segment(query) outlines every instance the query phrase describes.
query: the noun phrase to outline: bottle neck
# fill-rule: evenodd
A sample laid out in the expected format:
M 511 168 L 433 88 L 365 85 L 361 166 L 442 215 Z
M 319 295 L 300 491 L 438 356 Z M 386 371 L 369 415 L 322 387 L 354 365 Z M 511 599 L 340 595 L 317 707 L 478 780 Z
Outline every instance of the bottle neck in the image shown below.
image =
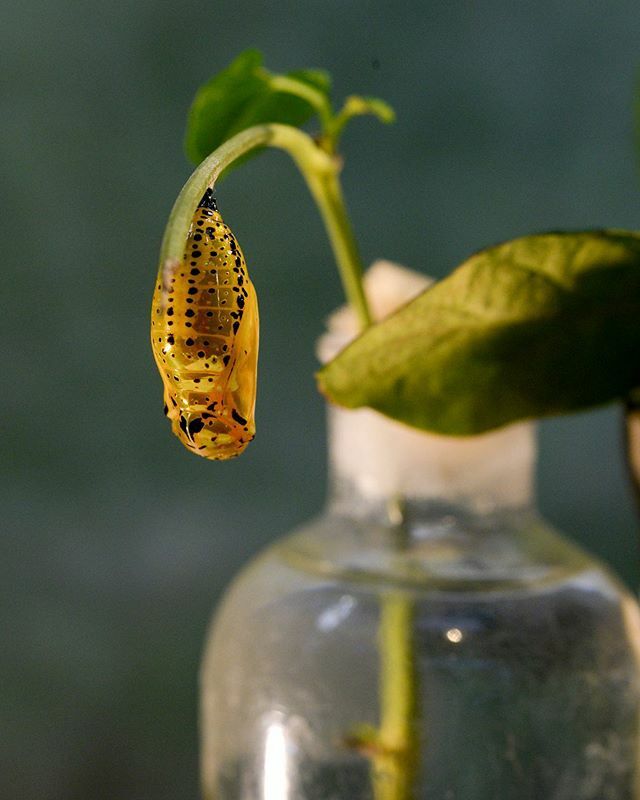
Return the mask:
M 392 522 L 388 510 L 395 504 L 410 510 L 410 506 L 444 511 L 448 508 L 466 515 L 483 515 L 529 509 L 533 501 L 533 475 L 535 460 L 534 430 L 532 423 L 519 423 L 482 435 L 470 437 L 447 437 L 425 433 L 393 421 L 369 409 L 349 410 L 329 405 L 329 430 L 330 506 L 333 511 L 348 516 L 385 516 Z M 378 260 L 365 275 L 365 289 L 375 320 L 381 320 L 427 287 L 431 281 L 424 276 L 388 262 Z M 328 321 L 327 331 L 318 341 L 318 357 L 326 364 L 358 334 L 358 323 L 352 310 L 346 307 L 334 313 Z
M 530 509 L 533 503 L 534 472 L 536 451 L 533 424 L 519 423 L 483 435 L 470 437 L 447 437 L 422 432 L 396 422 L 368 409 L 350 410 L 328 406 L 330 505 L 333 512 L 348 516 L 390 516 L 396 503 L 446 510 L 456 509 L 465 514 L 482 515 Z

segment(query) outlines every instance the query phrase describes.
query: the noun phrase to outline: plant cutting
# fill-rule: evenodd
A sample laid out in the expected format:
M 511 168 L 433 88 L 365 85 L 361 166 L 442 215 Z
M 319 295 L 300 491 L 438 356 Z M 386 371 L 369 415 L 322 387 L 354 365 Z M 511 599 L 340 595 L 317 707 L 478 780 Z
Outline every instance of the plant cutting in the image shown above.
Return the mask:
M 638 796 L 637 750 L 640 689 L 637 605 L 603 568 L 552 530 L 535 512 L 531 497 L 532 435 L 529 420 L 617 400 L 632 408 L 640 377 L 637 355 L 640 338 L 640 235 L 625 231 L 558 232 L 528 236 L 482 250 L 445 278 L 414 295 L 419 279 L 387 264 L 370 271 L 367 286 L 340 184 L 342 132 L 353 118 L 367 113 L 391 123 L 394 111 L 381 99 L 352 96 L 335 112 L 327 74 L 313 69 L 275 76 L 263 67 L 260 53 L 248 50 L 198 91 L 188 118 L 186 151 L 198 165 L 174 204 L 162 244 L 152 315 L 152 345 L 165 387 L 165 411 L 184 446 L 217 461 L 240 454 L 252 439 L 257 365 L 257 303 L 240 246 L 215 205 L 213 193 L 220 177 L 267 147 L 283 148 L 297 165 L 323 218 L 351 311 L 335 316 L 320 347 L 323 364 L 317 385 L 330 401 L 332 495 L 325 515 L 272 547 L 232 588 L 214 624 L 203 666 L 203 784 L 206 798 L 375 798 L 379 800 L 517 798 L 627 799 Z M 299 127 L 312 119 L 320 128 L 314 137 Z

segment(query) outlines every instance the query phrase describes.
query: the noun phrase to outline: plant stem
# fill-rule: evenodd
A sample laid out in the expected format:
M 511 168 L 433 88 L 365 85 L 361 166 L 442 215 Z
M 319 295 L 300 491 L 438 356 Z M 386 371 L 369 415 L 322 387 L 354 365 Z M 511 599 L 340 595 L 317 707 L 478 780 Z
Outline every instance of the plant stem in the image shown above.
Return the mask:
M 376 98 L 366 98 L 356 95 L 351 95 L 346 99 L 342 109 L 330 119 L 324 127 L 325 138 L 329 141 L 331 149 L 335 150 L 346 124 L 354 117 L 365 115 L 375 115 L 382 123 L 389 124 L 395 120 L 395 111 L 385 102 Z
M 293 95 L 299 97 L 307 102 L 315 109 L 318 114 L 323 130 L 330 124 L 333 118 L 333 114 L 332 109 L 326 94 L 314 88 L 309 84 L 284 75 L 270 75 L 265 69 L 264 74 L 265 79 L 273 90 Z
M 413 620 L 413 604 L 410 598 L 394 591 L 383 596 L 381 604 L 381 616 L 378 636 L 381 655 L 380 698 L 380 725 L 376 750 L 373 760 L 373 784 L 375 800 L 408 800 L 412 795 L 417 753 L 415 724 L 416 708 L 416 686 L 412 636 Z
M 362 286 L 362 264 L 346 210 L 339 181 L 340 161 L 321 149 L 308 134 L 290 126 L 273 123 L 252 127 L 234 136 L 209 155 L 194 171 L 176 199 L 165 230 L 160 254 L 161 264 L 171 266 L 181 261 L 194 210 L 207 188 L 213 187 L 221 172 L 246 153 L 258 147 L 269 146 L 284 150 L 292 157 L 305 179 L 325 224 L 347 298 L 354 308 L 363 327 L 370 324 L 371 318 Z
M 322 216 L 333 250 L 342 280 L 346 296 L 358 317 L 361 329 L 369 326 L 372 320 L 362 283 L 362 264 L 345 205 L 337 170 L 322 174 L 306 176 L 308 185 Z
M 382 595 L 378 636 L 378 643 L 381 656 L 379 685 L 380 689 L 380 720 L 372 764 L 372 780 L 375 800 L 409 800 L 413 795 L 413 787 L 417 764 L 418 742 L 416 725 L 417 711 L 417 687 L 413 635 L 414 606 L 411 597 L 399 590 Z M 405 515 L 405 502 L 403 497 L 397 496 L 390 499 L 387 506 L 387 513 L 395 540 L 393 546 L 400 552 L 404 551 L 409 543 Z

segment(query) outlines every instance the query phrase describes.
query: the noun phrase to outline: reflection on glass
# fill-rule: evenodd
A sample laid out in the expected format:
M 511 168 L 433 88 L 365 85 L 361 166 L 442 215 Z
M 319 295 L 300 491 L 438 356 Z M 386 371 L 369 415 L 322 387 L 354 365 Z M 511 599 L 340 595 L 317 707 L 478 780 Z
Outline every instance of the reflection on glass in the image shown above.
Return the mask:
M 289 800 L 289 791 L 286 731 L 285 727 L 281 721 L 274 721 L 268 725 L 265 738 L 263 780 L 263 800 Z
M 448 629 L 445 635 L 448 641 L 452 643 L 457 644 L 461 642 L 463 638 L 463 634 L 461 630 L 456 627 Z

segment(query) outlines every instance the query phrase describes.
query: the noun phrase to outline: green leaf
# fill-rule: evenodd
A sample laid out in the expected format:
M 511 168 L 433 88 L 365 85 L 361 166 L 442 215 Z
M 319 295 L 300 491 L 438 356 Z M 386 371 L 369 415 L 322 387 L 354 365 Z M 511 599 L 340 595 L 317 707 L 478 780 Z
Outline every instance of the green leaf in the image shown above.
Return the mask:
M 478 252 L 451 274 L 382 322 L 371 327 L 317 374 L 320 388 L 332 401 L 351 408 L 367 406 L 417 428 L 450 435 L 476 434 L 517 420 L 570 412 L 622 398 L 640 384 L 640 234 L 621 231 L 570 232 L 527 236 Z
M 375 97 L 352 95 L 345 101 L 344 113 L 348 114 L 349 117 L 353 116 L 370 114 L 376 117 L 380 121 L 386 124 L 390 124 L 395 122 L 396 116 L 394 109 L 386 101 Z
M 258 50 L 247 50 L 242 53 L 226 68 L 211 79 L 198 90 L 189 112 L 185 142 L 185 149 L 189 158 L 197 164 L 234 134 L 254 125 L 271 122 L 300 126 L 313 116 L 315 109 L 306 100 L 288 93 L 274 90 L 269 83 L 269 74 L 263 68 L 262 56 Z M 330 86 L 330 78 L 326 72 L 319 70 L 301 70 L 289 73 L 285 76 L 311 87 L 328 97 Z

